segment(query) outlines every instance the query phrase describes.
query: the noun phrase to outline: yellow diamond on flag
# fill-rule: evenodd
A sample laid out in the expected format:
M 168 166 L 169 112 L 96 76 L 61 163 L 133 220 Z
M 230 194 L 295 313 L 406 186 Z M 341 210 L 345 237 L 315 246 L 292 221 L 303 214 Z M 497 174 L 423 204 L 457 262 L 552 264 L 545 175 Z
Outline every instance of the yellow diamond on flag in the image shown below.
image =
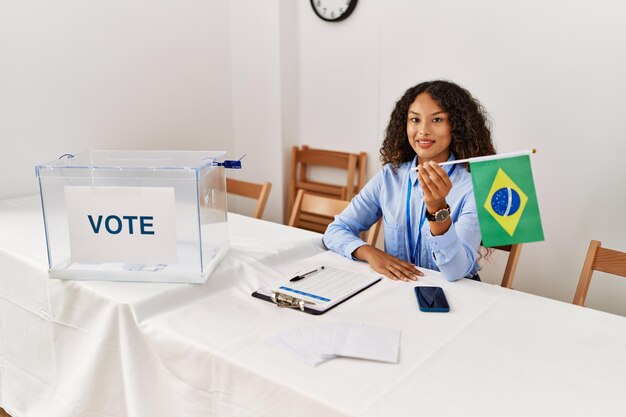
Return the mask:
M 491 215 L 510 236 L 513 236 L 528 200 L 526 195 L 500 167 L 493 182 L 489 193 L 485 202 L 484 207 Z

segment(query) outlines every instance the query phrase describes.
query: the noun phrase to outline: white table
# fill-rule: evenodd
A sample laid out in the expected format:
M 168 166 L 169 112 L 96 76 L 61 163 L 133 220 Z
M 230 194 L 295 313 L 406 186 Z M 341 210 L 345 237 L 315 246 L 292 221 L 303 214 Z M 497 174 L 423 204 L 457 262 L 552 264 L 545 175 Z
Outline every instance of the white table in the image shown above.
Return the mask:
M 249 296 L 254 290 L 312 265 L 325 264 L 350 267 L 371 274 L 367 265 L 350 261 L 322 249 L 320 235 L 275 224 L 229 214 L 232 249 L 205 285 L 64 281 L 48 279 L 42 221 L 37 197 L 0 201 L 0 405 L 18 417 L 121 416 L 437 416 L 626 415 L 626 318 L 468 280 L 448 284 L 438 273 L 429 270 L 420 283 L 443 287 L 453 310 L 446 314 L 422 313 L 417 309 L 412 284 L 384 280 L 323 316 L 313 316 L 277 307 Z M 312 367 L 264 342 L 279 331 L 314 324 L 336 322 L 360 323 L 401 329 L 402 335 L 399 364 L 390 364 L 342 358 Z

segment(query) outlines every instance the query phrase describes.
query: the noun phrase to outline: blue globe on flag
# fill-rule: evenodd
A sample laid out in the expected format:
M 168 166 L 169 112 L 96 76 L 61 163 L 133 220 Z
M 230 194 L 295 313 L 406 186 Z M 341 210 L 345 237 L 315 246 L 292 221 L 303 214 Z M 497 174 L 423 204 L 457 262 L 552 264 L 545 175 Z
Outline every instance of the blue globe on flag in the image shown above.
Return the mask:
M 523 214 L 528 198 L 518 185 L 506 174 L 502 168 L 499 168 L 492 183 L 491 188 L 484 202 L 484 208 L 498 223 L 506 232 L 509 236 L 513 236 L 520 219 Z
M 492 209 L 500 216 L 509 216 L 515 214 L 520 207 L 521 203 L 520 195 L 515 189 L 508 187 L 504 187 L 499 189 L 492 195 L 491 204 Z

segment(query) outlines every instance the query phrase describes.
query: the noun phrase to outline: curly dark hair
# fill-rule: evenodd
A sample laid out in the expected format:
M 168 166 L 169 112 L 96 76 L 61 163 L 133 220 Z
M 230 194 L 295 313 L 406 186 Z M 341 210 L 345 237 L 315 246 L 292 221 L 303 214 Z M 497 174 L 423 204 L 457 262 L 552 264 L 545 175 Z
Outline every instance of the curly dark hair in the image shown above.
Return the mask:
M 411 161 L 415 156 L 415 152 L 409 142 L 407 134 L 407 121 L 409 108 L 417 96 L 426 91 L 449 115 L 449 121 L 451 129 L 451 140 L 450 149 L 457 159 L 463 159 L 479 156 L 492 155 L 496 153 L 492 142 L 490 126 L 485 109 L 467 90 L 452 82 L 440 80 L 434 80 L 421 83 L 408 89 L 396 103 L 391 115 L 380 152 L 380 158 L 383 164 L 391 163 L 395 169 L 404 162 Z M 469 164 L 465 164 L 467 170 Z

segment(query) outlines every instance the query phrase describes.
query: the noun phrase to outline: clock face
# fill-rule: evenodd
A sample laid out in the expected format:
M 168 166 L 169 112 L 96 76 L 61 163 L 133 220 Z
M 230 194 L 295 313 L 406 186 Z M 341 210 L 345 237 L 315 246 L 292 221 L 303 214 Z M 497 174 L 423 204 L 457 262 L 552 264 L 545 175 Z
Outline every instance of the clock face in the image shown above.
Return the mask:
M 335 22 L 346 19 L 352 12 L 356 6 L 357 0 L 310 0 L 313 9 L 318 17 L 326 21 Z

